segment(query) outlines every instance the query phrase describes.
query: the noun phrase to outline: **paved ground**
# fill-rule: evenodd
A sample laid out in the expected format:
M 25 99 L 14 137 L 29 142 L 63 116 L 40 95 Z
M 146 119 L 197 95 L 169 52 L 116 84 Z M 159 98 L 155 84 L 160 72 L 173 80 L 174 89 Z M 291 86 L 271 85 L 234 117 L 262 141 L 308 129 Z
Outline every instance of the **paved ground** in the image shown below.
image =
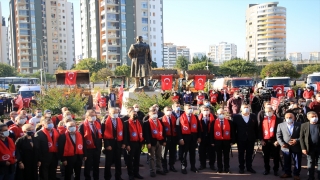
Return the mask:
M 183 180 L 208 179 L 227 179 L 234 180 L 240 178 L 247 178 L 263 180 L 272 179 L 280 179 L 279 177 L 275 177 L 272 172 L 266 176 L 262 174 L 264 170 L 262 154 L 258 152 L 255 158 L 253 163 L 253 167 L 257 172 L 257 174 L 251 174 L 246 172 L 245 174 L 238 174 L 238 166 L 237 151 L 233 149 L 233 153 L 234 157 L 231 160 L 230 164 L 231 166 L 230 171 L 231 169 L 231 174 L 217 174 L 216 172 L 209 169 L 203 170 L 198 173 L 191 172 L 188 167 L 188 175 L 181 174 L 180 169 L 180 164 L 178 160 L 175 166 L 178 171 L 177 173 L 171 172 L 166 175 L 167 176 L 158 175 L 154 178 L 149 177 L 149 169 L 146 163 L 146 155 L 141 155 L 141 163 L 145 166 L 140 168 L 140 174 L 146 179 L 172 180 L 176 180 L 183 177 Z M 302 164 L 303 165 L 301 173 L 301 179 L 307 179 L 306 158 L 307 157 L 303 157 Z M 100 180 L 104 179 L 103 177 L 104 161 L 104 156 L 102 156 L 100 166 Z M 122 178 L 127 180 L 128 178 L 126 167 L 122 167 Z M 196 167 L 199 167 L 198 155 L 197 158 L 197 163 Z M 112 173 L 114 177 L 114 168 L 112 168 Z M 281 169 L 278 174 L 282 174 Z M 293 179 L 292 177 L 287 179 Z M 83 180 L 85 179 L 82 177 Z M 83 175 L 83 170 L 82 173 Z

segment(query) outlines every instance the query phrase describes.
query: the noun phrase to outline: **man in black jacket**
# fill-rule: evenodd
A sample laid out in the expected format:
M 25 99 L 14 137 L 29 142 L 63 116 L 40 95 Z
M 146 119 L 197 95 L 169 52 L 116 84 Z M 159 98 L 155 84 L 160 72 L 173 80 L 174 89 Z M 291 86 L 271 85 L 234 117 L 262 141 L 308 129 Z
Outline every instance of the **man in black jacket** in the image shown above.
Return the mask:
M 175 102 L 172 106 L 172 110 L 173 110 L 172 114 L 174 115 L 176 119 L 180 118 L 181 115 L 184 114 L 183 106 L 182 108 L 181 105 L 179 102 Z M 181 150 L 181 146 L 178 142 L 179 152 L 178 150 L 178 155 L 180 162 L 182 159 L 183 151 Z
M 233 120 L 235 130 L 235 134 L 238 148 L 238 150 L 239 170 L 240 168 L 239 173 L 242 174 L 244 173 L 245 166 L 250 173 L 256 173 L 256 171 L 252 169 L 252 158 L 254 147 L 255 142 L 258 137 L 258 123 L 256 117 L 256 115 L 250 113 L 249 105 L 245 104 L 244 103 L 241 107 L 241 114 L 238 114 L 234 115 Z M 243 156 L 246 154 L 246 157 Z
M 149 164 L 150 168 L 150 175 L 151 177 L 155 177 L 157 172 L 157 174 L 165 175 L 161 163 L 161 156 L 162 146 L 166 146 L 165 136 L 166 136 L 165 128 L 164 128 L 162 123 L 158 118 L 157 112 L 158 111 L 154 110 L 149 112 L 149 120 L 144 123 L 143 128 L 143 133 L 146 144 L 147 144 L 148 152 L 150 156 L 150 160 Z
M 186 104 L 184 108 L 185 109 L 185 113 L 180 116 L 179 120 L 177 120 L 176 128 L 179 141 L 182 153 L 181 166 L 181 171 L 183 174 L 187 174 L 187 169 L 186 171 L 187 163 L 187 157 L 188 151 L 190 154 L 189 156 L 190 158 L 191 171 L 196 172 L 197 174 L 198 170 L 195 166 L 195 149 L 197 148 L 197 144 L 201 142 L 201 137 L 200 133 L 201 131 L 200 122 L 199 122 L 197 117 L 193 114 L 193 109 L 191 105 L 190 104 Z
M 263 174 L 267 176 L 270 172 L 270 163 L 269 165 L 271 154 L 273 154 L 273 161 L 274 165 L 273 169 L 274 171 L 274 175 L 277 176 L 278 174 L 280 155 L 280 147 L 278 141 L 277 143 L 276 135 L 278 124 L 282 123 L 281 119 L 276 117 L 272 108 L 271 107 L 267 107 L 264 109 L 265 113 L 263 120 L 259 115 L 258 118 L 259 126 L 258 128 L 259 132 L 258 137 L 261 141 L 262 146 L 262 150 L 264 154 L 264 166 L 265 170 Z
M 67 130 L 65 134 L 61 134 L 58 142 L 59 156 L 62 163 L 65 167 L 65 172 L 64 179 L 67 180 L 71 180 L 74 172 L 74 180 L 80 180 L 80 178 L 82 162 L 86 160 L 86 148 L 84 142 L 84 140 L 80 133 L 76 130 L 76 125 L 74 121 L 70 121 L 66 125 Z
M 309 111 L 307 115 L 309 122 L 304 123 L 301 125 L 300 136 L 300 143 L 302 151 L 303 154 L 307 155 L 308 165 L 308 175 L 310 180 L 314 180 L 314 173 L 317 160 L 318 162 L 318 167 L 317 171 L 319 172 L 320 171 L 320 165 L 319 167 L 320 159 L 320 124 L 318 124 L 318 116 L 316 112 L 312 111 Z M 320 173 L 319 173 L 318 174 L 318 178 L 316 179 L 320 179 Z
M 141 112 L 138 104 L 137 104 L 134 104 L 133 106 L 135 112 L 136 110 L 140 123 L 144 122 L 143 121 L 143 117 L 144 119 L 145 115 L 142 111 Z

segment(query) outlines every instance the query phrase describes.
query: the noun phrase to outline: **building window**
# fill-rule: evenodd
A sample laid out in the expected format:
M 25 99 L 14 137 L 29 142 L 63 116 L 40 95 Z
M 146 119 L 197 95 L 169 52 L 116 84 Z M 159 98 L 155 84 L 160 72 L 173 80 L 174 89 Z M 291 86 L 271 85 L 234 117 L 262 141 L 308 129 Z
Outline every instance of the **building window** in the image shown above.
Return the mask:
M 152 43 L 154 44 L 152 45 L 156 47 L 156 43 Z
M 33 62 L 33 67 L 37 67 L 37 65 L 38 67 L 37 62 Z
M 153 31 L 156 31 L 156 28 L 153 28 Z
M 155 22 L 157 21 L 153 20 L 153 24 L 157 23 Z
M 155 5 L 153 5 L 153 9 L 155 9 Z
M 155 12 L 153 12 L 153 16 L 155 16 Z
M 146 8 L 147 10 L 147 7 L 148 9 L 147 2 L 142 2 L 141 4 L 142 8 Z
M 148 22 L 148 18 L 142 18 L 142 23 L 147 24 Z
M 148 26 L 146 26 L 142 28 L 142 31 L 148 31 Z

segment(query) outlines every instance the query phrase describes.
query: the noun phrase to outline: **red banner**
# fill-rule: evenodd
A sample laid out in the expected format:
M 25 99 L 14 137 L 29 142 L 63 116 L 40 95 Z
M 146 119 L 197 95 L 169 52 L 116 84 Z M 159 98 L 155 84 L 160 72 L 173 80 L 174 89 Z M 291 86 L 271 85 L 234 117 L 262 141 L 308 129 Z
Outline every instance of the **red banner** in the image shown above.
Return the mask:
M 76 84 L 77 72 L 67 72 L 65 75 L 65 84 L 68 85 L 75 85 Z
M 172 79 L 172 75 L 161 75 L 161 86 L 162 90 L 171 90 L 172 88 L 172 83 L 173 85 Z
M 16 98 L 15 104 L 17 104 L 19 106 L 18 111 L 19 114 L 20 112 L 23 108 L 23 100 L 21 95 L 18 95 L 17 100 Z
M 273 109 L 274 110 L 276 110 L 278 107 L 280 103 L 280 100 L 277 98 L 272 97 L 270 102 Z
M 320 82 L 317 82 L 317 88 L 316 92 L 319 92 L 320 90 Z
M 284 91 L 284 86 L 282 85 L 275 85 L 274 87 L 273 85 L 273 90 L 277 91 L 282 90 L 283 93 Z
M 206 81 L 206 75 L 195 75 L 195 89 L 198 90 L 204 90 Z

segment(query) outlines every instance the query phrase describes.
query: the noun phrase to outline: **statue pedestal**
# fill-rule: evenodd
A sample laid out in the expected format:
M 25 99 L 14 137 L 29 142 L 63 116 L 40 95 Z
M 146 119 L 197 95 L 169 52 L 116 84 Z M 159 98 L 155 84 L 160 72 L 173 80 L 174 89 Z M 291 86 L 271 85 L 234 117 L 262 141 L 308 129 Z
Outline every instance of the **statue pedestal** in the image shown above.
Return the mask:
M 154 92 L 154 88 L 152 87 L 144 86 L 140 86 L 142 87 L 133 87 L 129 89 L 129 92 L 143 92 L 141 91 L 146 92 Z

